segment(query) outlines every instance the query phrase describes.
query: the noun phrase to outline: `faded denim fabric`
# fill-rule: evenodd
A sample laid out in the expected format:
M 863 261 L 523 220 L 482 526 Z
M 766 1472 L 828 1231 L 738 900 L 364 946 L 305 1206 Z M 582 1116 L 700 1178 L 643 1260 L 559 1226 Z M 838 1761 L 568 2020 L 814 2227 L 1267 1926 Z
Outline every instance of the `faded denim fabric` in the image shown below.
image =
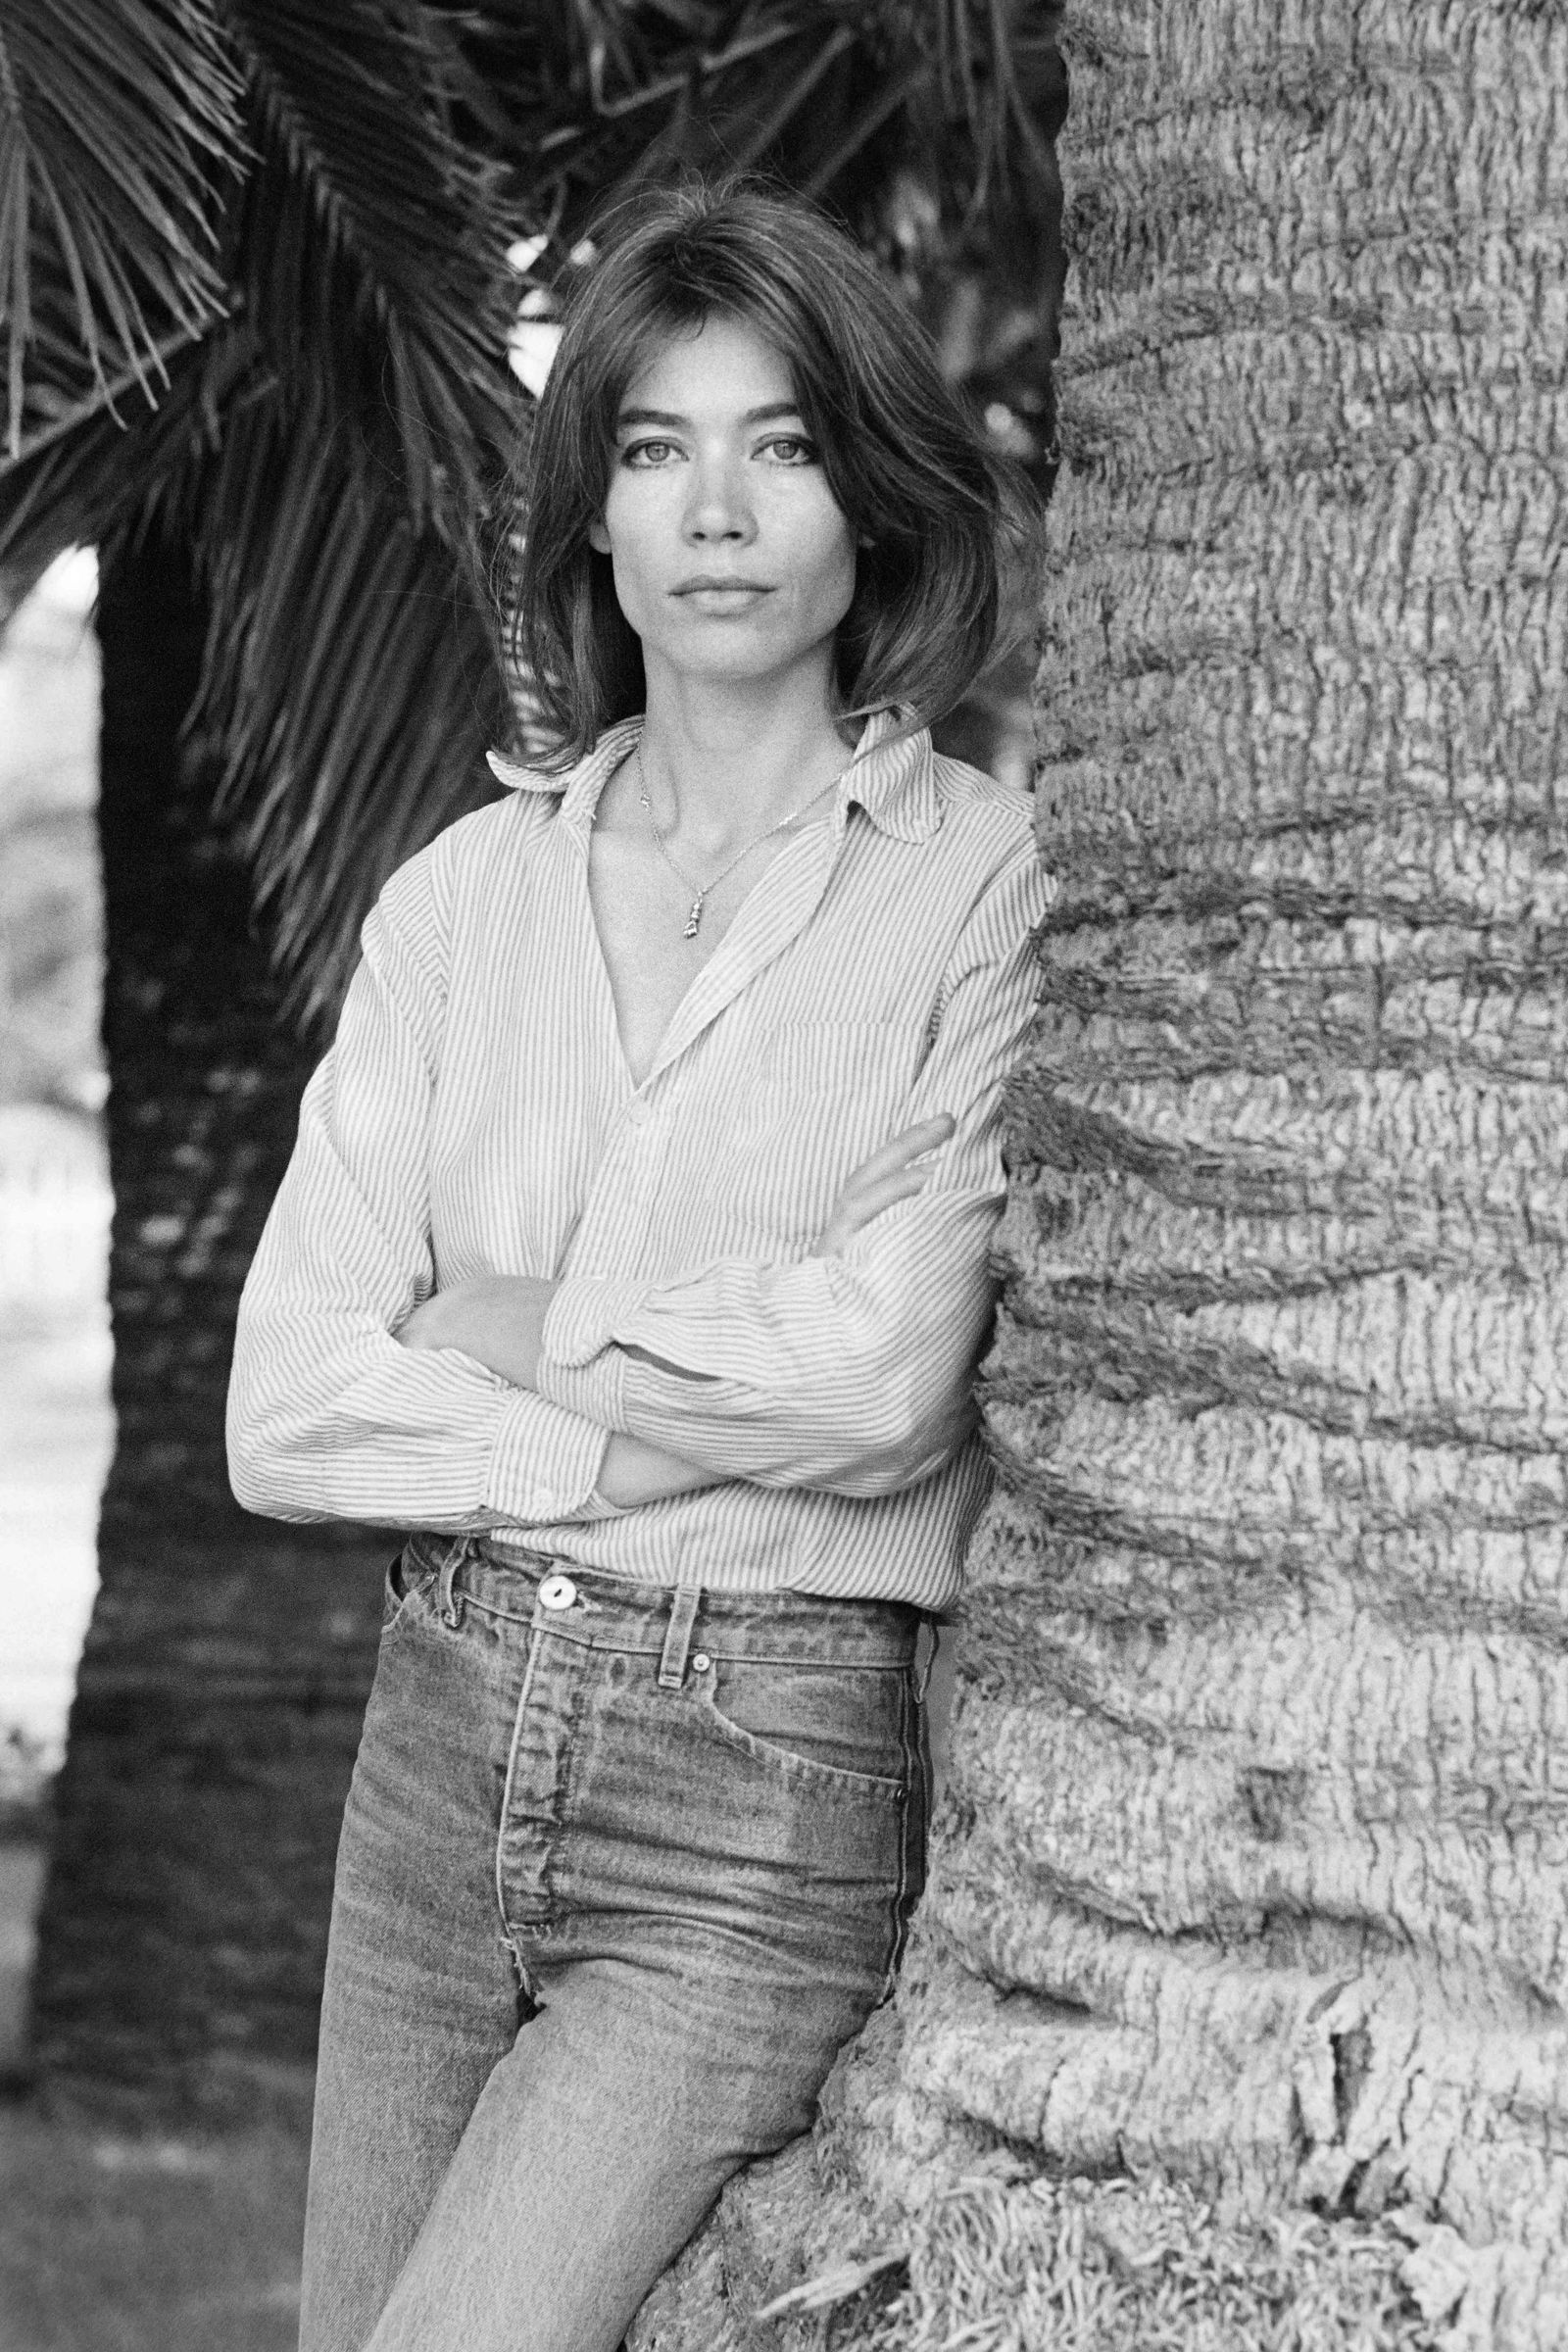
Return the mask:
M 301 2352 L 613 2352 L 639 2304 L 738 2167 L 805 2131 L 833 2057 L 889 1988 L 923 1875 L 927 1771 L 915 1664 L 918 1616 L 905 1604 L 632 1585 L 579 1567 L 500 1565 L 472 1539 L 416 1538 L 389 1574 L 383 1644 L 340 1845 L 323 2014 L 307 2232 Z

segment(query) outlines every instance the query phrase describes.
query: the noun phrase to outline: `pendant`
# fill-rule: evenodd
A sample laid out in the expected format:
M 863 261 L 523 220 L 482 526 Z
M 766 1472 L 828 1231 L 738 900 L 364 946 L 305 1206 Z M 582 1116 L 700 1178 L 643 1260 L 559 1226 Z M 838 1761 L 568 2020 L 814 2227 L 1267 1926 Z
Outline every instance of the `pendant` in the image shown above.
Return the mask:
M 699 892 L 693 902 L 682 935 L 684 939 L 693 939 L 698 935 L 706 892 Z

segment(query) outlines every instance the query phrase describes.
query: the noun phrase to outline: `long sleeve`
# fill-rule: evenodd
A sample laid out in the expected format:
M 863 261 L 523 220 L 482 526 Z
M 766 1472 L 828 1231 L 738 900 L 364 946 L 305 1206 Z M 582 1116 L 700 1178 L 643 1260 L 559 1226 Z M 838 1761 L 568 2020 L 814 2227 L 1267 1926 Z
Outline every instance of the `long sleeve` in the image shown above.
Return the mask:
M 693 1459 L 715 1472 L 768 1486 L 807 1486 L 856 1498 L 886 1494 L 913 1485 L 946 1463 L 966 1432 L 968 1382 L 995 1304 L 988 1253 L 1004 1196 L 1000 1126 L 1004 1087 L 1032 1017 L 1037 983 L 1031 937 L 1051 891 L 1030 842 L 1012 855 L 972 910 L 943 979 L 934 1042 L 891 1133 L 944 1111 L 957 1123 L 921 1195 L 878 1216 L 842 1256 L 773 1264 L 722 1258 L 672 1282 L 567 1276 L 558 1291 L 545 1325 L 540 1392 L 559 1403 Z
M 431 1121 L 442 1027 L 441 928 L 429 853 L 396 875 L 363 930 L 364 959 L 349 990 L 335 1046 L 313 1077 L 302 1102 L 298 1140 L 242 1296 L 226 1423 L 231 1482 L 246 1508 L 289 1521 L 343 1517 L 454 1532 L 596 1515 L 590 1498 L 608 1438 L 605 1428 L 509 1383 L 458 1350 L 409 1351 L 391 1334 L 435 1286 L 428 1194 Z

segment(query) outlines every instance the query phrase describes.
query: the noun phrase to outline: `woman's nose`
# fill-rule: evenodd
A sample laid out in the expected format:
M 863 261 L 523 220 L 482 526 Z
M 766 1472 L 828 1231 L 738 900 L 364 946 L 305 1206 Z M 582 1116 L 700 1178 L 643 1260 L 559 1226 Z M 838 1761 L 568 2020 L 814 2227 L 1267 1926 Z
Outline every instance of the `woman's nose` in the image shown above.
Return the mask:
M 686 537 L 695 544 L 725 542 L 746 543 L 755 535 L 755 517 L 743 487 L 731 466 L 717 463 L 695 467 L 684 522 Z

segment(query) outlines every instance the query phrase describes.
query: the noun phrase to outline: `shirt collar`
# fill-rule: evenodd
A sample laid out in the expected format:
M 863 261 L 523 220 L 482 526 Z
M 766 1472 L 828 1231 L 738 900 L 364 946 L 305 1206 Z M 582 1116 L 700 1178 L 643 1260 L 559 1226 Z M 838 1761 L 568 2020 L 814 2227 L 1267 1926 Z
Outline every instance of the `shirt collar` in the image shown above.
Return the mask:
M 923 841 L 938 829 L 943 818 L 930 733 L 906 710 L 888 709 L 870 714 L 839 786 L 839 808 L 858 805 L 882 833 L 906 842 Z M 627 757 L 641 732 L 641 714 L 612 725 L 574 768 L 559 773 L 537 770 L 492 751 L 487 757 L 492 771 L 507 788 L 562 796 L 562 820 L 587 833 L 601 792 L 615 767 Z
M 538 770 L 492 751 L 487 756 L 488 764 L 499 781 L 509 789 L 562 797 L 562 821 L 587 835 L 600 795 L 612 772 L 628 755 L 640 735 L 643 717 L 639 714 L 611 726 L 575 767 L 563 771 Z
M 935 776 L 935 760 L 930 731 L 918 725 L 911 710 L 891 708 L 874 712 L 866 722 L 841 786 L 843 805 L 858 804 L 883 834 L 907 842 L 921 842 L 941 827 L 942 807 Z

